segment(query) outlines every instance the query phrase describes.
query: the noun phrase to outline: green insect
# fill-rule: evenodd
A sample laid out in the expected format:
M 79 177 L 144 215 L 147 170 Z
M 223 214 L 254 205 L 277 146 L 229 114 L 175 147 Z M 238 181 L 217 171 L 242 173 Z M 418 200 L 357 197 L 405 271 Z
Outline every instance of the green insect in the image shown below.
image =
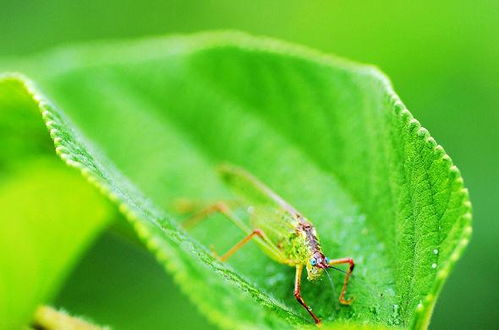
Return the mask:
M 246 209 L 249 215 L 250 227 L 232 212 L 229 202 L 219 202 L 202 210 L 184 222 L 184 227 L 189 228 L 197 224 L 211 214 L 218 212 L 222 214 L 248 235 L 236 244 L 223 255 L 219 257 L 221 261 L 225 261 L 253 238 L 267 255 L 274 260 L 280 263 L 295 267 L 296 271 L 294 291 L 295 298 L 307 311 L 318 325 L 321 322 L 301 296 L 301 280 L 303 268 L 307 270 L 307 279 L 311 281 L 319 279 L 323 274 L 325 270 L 339 264 L 349 264 L 339 298 L 341 304 L 349 305 L 353 299 L 344 299 L 348 282 L 354 269 L 354 263 L 353 258 L 329 259 L 323 254 L 316 229 L 311 222 L 269 188 L 248 172 L 233 165 L 225 164 L 219 167 L 219 173 L 222 179 L 239 198 L 234 205 Z

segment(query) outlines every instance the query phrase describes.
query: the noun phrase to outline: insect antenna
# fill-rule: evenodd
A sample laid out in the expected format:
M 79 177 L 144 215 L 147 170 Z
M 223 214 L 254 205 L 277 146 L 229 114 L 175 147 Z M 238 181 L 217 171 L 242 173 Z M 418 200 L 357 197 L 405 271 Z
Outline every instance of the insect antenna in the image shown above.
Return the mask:
M 352 273 L 350 275 L 351 278 L 355 278 L 356 280 L 361 281 L 365 284 L 367 284 L 365 280 Z M 328 268 L 331 268 L 344 274 L 347 274 L 347 271 L 341 269 L 333 266 L 329 266 Z
M 333 292 L 333 296 L 334 306 L 335 310 L 339 310 L 339 305 L 337 297 L 337 293 L 335 288 L 334 283 L 332 278 L 327 270 L 327 268 L 325 268 L 324 271 L 325 271 L 328 278 Z

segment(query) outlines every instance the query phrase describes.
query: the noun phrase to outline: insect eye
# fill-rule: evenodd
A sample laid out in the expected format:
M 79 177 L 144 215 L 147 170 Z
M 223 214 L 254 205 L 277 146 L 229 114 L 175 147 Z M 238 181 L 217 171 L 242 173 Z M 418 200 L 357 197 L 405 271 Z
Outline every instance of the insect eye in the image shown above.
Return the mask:
M 325 257 L 325 261 L 328 265 L 329 264 L 329 260 L 330 261 L 328 257 Z
M 310 260 L 310 264 L 313 266 L 317 265 L 315 264 L 317 263 L 315 258 L 313 258 Z

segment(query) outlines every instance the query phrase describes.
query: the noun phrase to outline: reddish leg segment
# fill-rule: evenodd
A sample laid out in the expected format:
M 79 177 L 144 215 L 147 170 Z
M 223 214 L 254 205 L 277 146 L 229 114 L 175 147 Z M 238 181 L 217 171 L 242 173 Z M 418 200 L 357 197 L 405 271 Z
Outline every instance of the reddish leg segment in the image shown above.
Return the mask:
M 226 204 L 222 202 L 218 202 L 208 207 L 203 209 L 195 214 L 191 217 L 184 221 L 183 220 L 182 226 L 186 229 L 190 229 L 194 227 L 198 224 L 203 220 L 210 216 L 210 215 L 218 212 L 223 214 L 230 219 L 232 218 L 232 213 L 231 215 L 229 209 Z
M 190 218 L 183 222 L 183 227 L 187 229 L 193 228 L 195 226 L 212 214 L 216 213 L 220 213 L 224 215 L 229 220 L 234 223 L 242 229 L 243 229 L 239 219 L 234 216 L 231 212 L 228 206 L 224 202 L 220 202 L 212 205 L 200 211 Z M 258 229 L 254 229 L 253 231 L 236 244 L 223 255 L 218 258 L 222 261 L 225 261 L 236 252 L 256 236 L 265 239 L 265 235 L 262 231 Z
M 226 202 L 218 202 L 198 212 L 183 222 L 182 224 L 184 228 L 188 229 L 192 228 L 211 215 L 215 213 L 219 213 L 223 215 L 230 221 L 243 231 L 248 234 L 244 239 L 239 242 L 220 258 L 224 262 L 234 253 L 254 237 L 256 236 L 260 237 L 267 250 L 271 253 L 273 253 L 276 258 L 283 260 L 283 262 L 290 262 L 282 256 L 281 252 L 265 234 L 262 230 L 256 229 L 252 230 L 232 212 Z
M 347 289 L 347 285 L 355 266 L 354 262 L 352 258 L 343 258 L 339 259 L 330 260 L 329 265 L 331 266 L 339 264 L 343 264 L 348 263 L 349 267 L 345 276 L 344 282 L 339 299 L 340 303 L 345 305 L 349 305 L 354 300 L 352 299 L 345 299 L 345 294 Z
M 255 229 L 255 230 L 244 238 L 230 249 L 222 256 L 219 259 L 224 262 L 231 256 L 247 243 L 253 238 L 257 236 L 263 239 L 263 233 L 260 229 Z
M 301 279 L 302 275 L 303 265 L 297 265 L 296 267 L 295 286 L 294 291 L 294 295 L 296 299 L 307 311 L 312 317 L 314 320 L 317 325 L 321 322 L 319 318 L 313 313 L 311 308 L 307 305 L 301 296 Z
M 183 222 L 183 228 L 189 229 L 195 226 L 212 214 L 217 213 L 221 213 L 228 219 L 235 224 L 240 228 L 246 231 L 243 225 L 238 218 L 233 215 L 228 206 L 224 202 L 220 202 L 212 205 L 200 211 L 190 218 Z M 236 244 L 222 256 L 218 258 L 222 261 L 225 261 L 242 247 L 250 241 L 253 237 L 257 236 L 265 240 L 265 236 L 263 232 L 258 229 L 254 229 L 253 231 Z

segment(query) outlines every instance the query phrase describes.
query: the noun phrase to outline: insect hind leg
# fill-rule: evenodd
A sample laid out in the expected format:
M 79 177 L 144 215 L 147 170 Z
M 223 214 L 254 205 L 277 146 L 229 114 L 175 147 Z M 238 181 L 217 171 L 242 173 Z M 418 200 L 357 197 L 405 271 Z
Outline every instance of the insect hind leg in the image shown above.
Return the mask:
M 237 243 L 223 255 L 219 257 L 220 261 L 224 262 L 226 261 L 236 252 L 251 240 L 252 238 L 257 237 L 264 239 L 264 233 L 260 230 L 255 228 L 252 232 Z
M 228 202 L 220 201 L 202 209 L 189 218 L 182 222 L 182 226 L 186 229 L 190 229 L 196 226 L 211 215 L 218 213 L 222 214 L 225 218 L 234 224 L 240 229 L 248 235 L 239 242 L 224 255 L 219 258 L 223 261 L 225 261 L 234 253 L 248 242 L 255 236 L 259 238 L 259 242 L 263 248 L 277 260 L 286 263 L 290 262 L 284 257 L 279 249 L 268 237 L 262 229 L 252 229 L 237 216 L 231 209 Z
M 233 223 L 238 227 L 245 232 L 251 232 L 250 228 L 238 217 L 232 212 L 228 202 L 224 201 L 220 201 L 210 205 L 204 208 L 197 212 L 193 215 L 182 222 L 183 227 L 188 230 L 193 228 L 212 215 L 218 213 L 222 214 L 226 219 Z

